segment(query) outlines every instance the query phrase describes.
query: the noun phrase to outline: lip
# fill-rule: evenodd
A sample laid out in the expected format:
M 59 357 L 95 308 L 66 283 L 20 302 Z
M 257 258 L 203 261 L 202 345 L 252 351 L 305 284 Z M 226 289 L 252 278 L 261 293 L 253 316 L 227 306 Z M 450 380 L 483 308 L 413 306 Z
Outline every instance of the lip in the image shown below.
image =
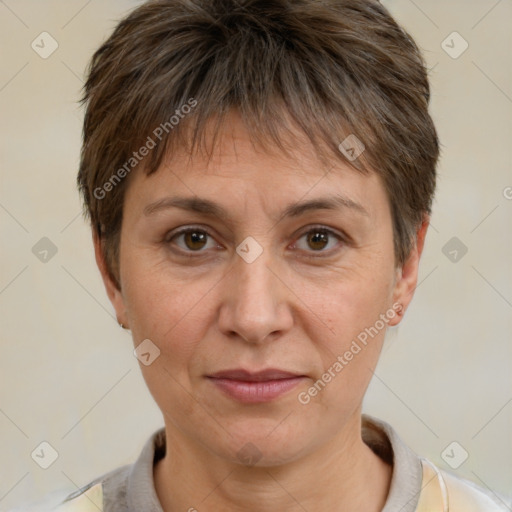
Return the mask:
M 226 379 L 250 382 L 258 382 L 294 378 L 304 375 L 283 370 L 271 368 L 265 369 L 260 371 L 252 372 L 248 370 L 239 368 L 235 369 L 230 369 L 217 372 L 208 377 L 215 378 Z
M 286 393 L 295 387 L 307 377 L 303 374 L 299 374 L 277 369 L 267 369 L 256 372 L 252 372 L 242 369 L 233 369 L 218 372 L 207 376 L 210 381 L 220 390 L 235 400 L 245 403 L 259 403 L 271 401 Z

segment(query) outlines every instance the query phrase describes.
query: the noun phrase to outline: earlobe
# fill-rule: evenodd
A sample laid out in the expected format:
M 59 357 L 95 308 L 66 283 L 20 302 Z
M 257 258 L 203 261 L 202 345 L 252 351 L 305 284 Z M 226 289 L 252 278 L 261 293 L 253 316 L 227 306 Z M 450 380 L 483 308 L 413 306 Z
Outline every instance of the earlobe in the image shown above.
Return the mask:
M 128 322 L 126 316 L 126 309 L 123 296 L 121 291 L 109 274 L 106 264 L 102 240 L 94 230 L 92 235 L 96 262 L 102 278 L 108 297 L 114 308 L 116 313 L 117 321 L 119 325 L 126 329 L 129 329 Z
M 397 270 L 397 274 L 393 296 L 393 304 L 399 304 L 400 308 L 394 308 L 397 313 L 393 319 L 389 323 L 390 326 L 396 325 L 401 321 L 407 308 L 413 297 L 417 284 L 420 258 L 423 250 L 426 234 L 430 219 L 428 215 L 425 215 L 424 219 L 417 231 L 415 243 L 402 267 Z

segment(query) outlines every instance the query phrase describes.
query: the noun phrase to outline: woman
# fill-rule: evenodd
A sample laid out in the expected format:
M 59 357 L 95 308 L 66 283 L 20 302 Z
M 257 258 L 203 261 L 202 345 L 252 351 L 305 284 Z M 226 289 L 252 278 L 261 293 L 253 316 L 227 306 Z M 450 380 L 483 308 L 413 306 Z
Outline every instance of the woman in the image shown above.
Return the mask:
M 280 0 L 163 0 L 144 3 L 123 20 L 92 58 L 83 100 L 87 107 L 78 184 L 92 228 L 97 263 L 120 324 L 131 331 L 145 381 L 164 417 L 165 428 L 152 435 L 135 464 L 113 470 L 67 498 L 58 510 L 151 511 L 338 511 L 505 511 L 491 494 L 417 456 L 401 440 L 390 425 L 361 413 L 362 401 L 379 357 L 387 327 L 399 324 L 413 296 L 435 188 L 439 143 L 428 109 L 430 91 L 424 63 L 417 46 L 380 3 L 369 0 L 296 1 Z

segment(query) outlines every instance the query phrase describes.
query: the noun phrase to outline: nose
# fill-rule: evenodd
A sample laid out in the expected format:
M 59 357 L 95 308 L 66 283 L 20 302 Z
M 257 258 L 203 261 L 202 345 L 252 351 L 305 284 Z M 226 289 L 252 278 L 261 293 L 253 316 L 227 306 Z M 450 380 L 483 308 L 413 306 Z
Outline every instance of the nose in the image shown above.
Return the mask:
M 250 343 L 260 343 L 270 338 L 274 339 L 291 329 L 293 322 L 290 300 L 293 294 L 277 274 L 268 252 L 264 251 L 254 262 L 248 263 L 236 254 L 233 266 L 224 282 L 225 287 L 222 294 L 222 302 L 219 314 L 219 329 L 227 336 L 232 338 L 237 336 Z

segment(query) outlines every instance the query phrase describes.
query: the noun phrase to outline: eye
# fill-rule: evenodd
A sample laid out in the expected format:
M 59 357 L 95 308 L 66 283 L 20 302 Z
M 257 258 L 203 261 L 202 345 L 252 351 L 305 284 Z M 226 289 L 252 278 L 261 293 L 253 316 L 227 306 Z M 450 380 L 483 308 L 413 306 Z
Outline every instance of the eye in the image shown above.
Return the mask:
M 180 230 L 170 236 L 166 240 L 167 243 L 174 243 L 182 250 L 188 252 L 204 252 L 203 249 L 207 249 L 217 247 L 210 234 L 205 230 L 198 228 L 189 227 Z
M 166 244 L 176 245 L 180 251 L 188 254 L 206 252 L 207 249 L 213 249 L 221 247 L 214 240 L 208 231 L 198 227 L 188 226 L 168 235 L 165 240 Z M 330 254 L 340 243 L 345 241 L 343 236 L 323 226 L 316 226 L 303 233 L 300 237 L 294 244 L 292 248 L 297 248 L 302 251 L 311 252 Z M 307 255 L 311 257 L 316 257 L 316 255 Z
M 330 250 L 343 241 L 342 236 L 327 228 L 319 226 L 311 228 L 299 238 L 297 242 L 294 244 L 294 248 L 296 248 L 310 252 L 316 252 L 327 253 L 331 252 Z M 305 243 L 300 242 L 304 240 Z

